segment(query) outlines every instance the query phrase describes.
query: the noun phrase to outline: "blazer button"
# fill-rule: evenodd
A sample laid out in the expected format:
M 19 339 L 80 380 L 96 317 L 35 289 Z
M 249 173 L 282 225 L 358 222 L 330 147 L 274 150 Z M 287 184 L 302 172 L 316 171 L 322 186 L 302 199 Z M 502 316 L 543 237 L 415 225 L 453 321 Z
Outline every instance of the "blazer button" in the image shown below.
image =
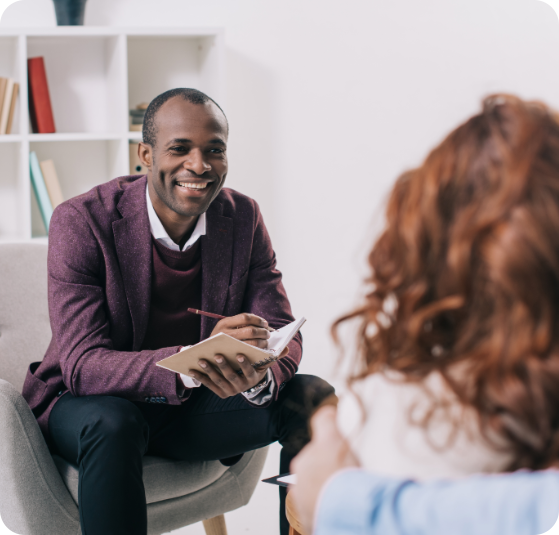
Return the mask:
M 148 403 L 150 402 L 150 398 L 149 397 L 145 397 L 144 401 L 147 403 Z
M 167 399 L 166 397 L 162 397 L 162 399 L 161 397 L 162 403 L 167 403 Z
M 156 403 L 161 403 L 161 399 L 160 397 L 156 397 L 155 399 Z
M 151 403 L 155 403 L 155 397 L 151 397 L 150 400 Z
M 58 391 L 57 397 L 60 397 L 63 393 L 62 389 L 59 393 Z

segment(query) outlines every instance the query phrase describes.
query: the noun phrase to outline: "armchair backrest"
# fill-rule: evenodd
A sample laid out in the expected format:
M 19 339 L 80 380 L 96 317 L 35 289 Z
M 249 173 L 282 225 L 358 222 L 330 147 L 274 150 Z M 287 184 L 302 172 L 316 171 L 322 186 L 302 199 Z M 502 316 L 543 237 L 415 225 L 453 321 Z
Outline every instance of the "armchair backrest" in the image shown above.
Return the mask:
M 28 242 L 25 243 L 0 244 L 0 378 L 9 382 L 21 391 L 28 366 L 32 362 L 42 360 L 51 338 L 47 299 L 47 244 Z

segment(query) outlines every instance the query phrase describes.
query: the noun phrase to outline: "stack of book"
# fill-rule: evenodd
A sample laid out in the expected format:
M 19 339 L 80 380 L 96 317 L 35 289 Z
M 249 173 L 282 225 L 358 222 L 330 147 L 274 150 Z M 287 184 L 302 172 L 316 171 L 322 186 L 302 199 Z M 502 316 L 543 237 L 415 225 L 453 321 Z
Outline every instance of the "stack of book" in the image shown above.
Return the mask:
M 130 118 L 130 131 L 142 131 L 145 113 L 149 104 L 144 102 L 136 106 L 136 108 L 129 110 Z
M 19 91 L 19 84 L 10 78 L 0 78 L 0 134 L 11 134 L 13 123 L 17 98 Z
M 30 152 L 30 169 L 31 181 L 36 198 L 45 228 L 48 234 L 51 216 L 54 210 L 64 200 L 54 164 L 53 160 L 47 160 L 39 162 L 35 152 Z

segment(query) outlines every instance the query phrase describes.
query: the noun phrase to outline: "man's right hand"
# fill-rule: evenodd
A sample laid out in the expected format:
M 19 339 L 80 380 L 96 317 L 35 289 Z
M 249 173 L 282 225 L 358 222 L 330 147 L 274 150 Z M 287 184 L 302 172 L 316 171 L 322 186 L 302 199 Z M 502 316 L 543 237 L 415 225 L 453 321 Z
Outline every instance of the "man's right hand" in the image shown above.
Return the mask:
M 212 332 L 211 337 L 222 332 L 232 337 L 249 344 L 266 350 L 268 344 L 267 340 L 271 336 L 267 329 L 268 325 L 266 320 L 253 314 L 247 313 L 243 313 L 238 315 L 222 319 L 217 323 Z

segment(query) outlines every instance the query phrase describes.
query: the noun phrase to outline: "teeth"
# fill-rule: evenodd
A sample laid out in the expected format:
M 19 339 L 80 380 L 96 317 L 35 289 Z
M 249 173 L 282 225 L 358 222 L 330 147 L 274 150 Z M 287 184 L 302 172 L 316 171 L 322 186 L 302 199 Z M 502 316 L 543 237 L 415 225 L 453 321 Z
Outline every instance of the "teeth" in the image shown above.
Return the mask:
M 208 183 L 193 183 L 177 182 L 178 186 L 185 187 L 191 189 L 203 189 L 207 187 Z

